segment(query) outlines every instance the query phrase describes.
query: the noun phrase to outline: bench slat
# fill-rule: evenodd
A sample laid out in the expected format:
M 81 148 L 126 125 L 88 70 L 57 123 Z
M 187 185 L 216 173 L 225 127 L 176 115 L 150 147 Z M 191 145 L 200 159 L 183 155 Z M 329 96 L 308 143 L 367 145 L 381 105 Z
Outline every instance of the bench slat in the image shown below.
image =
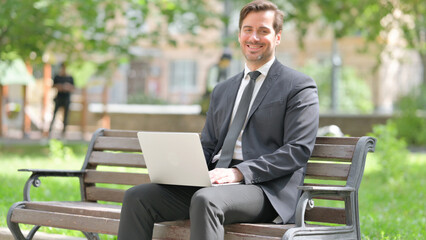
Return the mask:
M 316 140 L 315 144 L 324 144 L 343 145 L 356 145 L 358 141 L 361 138 L 357 137 L 343 137 L 345 138 L 339 137 L 317 137 Z
M 305 221 L 321 222 L 332 223 L 340 224 L 344 224 L 346 223 L 345 210 L 341 208 L 321 207 L 314 207 L 313 209 L 309 210 L 306 211 L 305 217 Z
M 352 158 L 355 147 L 354 145 L 331 145 L 319 144 L 315 144 L 313 152 L 311 157 L 316 158 L 337 159 L 349 160 L 349 162 Z
M 285 225 L 273 224 L 244 224 L 237 224 L 225 225 L 225 239 L 230 240 L 244 240 L 267 239 L 272 239 L 277 240 L 281 239 L 284 233 L 290 228 L 294 227 L 294 224 Z M 189 229 L 190 225 L 190 221 L 186 220 L 179 220 L 181 221 L 165 222 L 159 223 L 155 225 L 154 232 L 154 239 L 189 239 L 190 233 Z
M 279 237 L 279 239 L 281 239 L 285 232 L 289 229 L 296 226 L 294 225 L 296 224 L 284 224 L 286 225 L 278 224 L 256 224 L 243 223 L 239 224 L 235 224 L 227 225 L 225 227 L 226 232 L 230 232 L 241 233 L 257 235 L 267 236 L 274 237 Z
M 89 164 L 96 166 L 98 165 L 113 166 L 136 167 L 142 168 L 146 168 L 146 166 L 143 155 L 142 154 L 126 153 L 103 152 L 94 151 L 91 155 L 89 160 Z
M 107 137 L 101 136 L 96 139 L 93 149 L 98 151 L 105 150 L 119 151 L 136 152 L 141 152 L 141 150 L 139 142 L 137 138 L 112 137 Z
M 67 229 L 84 231 L 89 232 L 96 232 L 100 233 L 117 235 L 118 231 L 119 221 L 118 219 L 112 219 L 106 218 L 60 213 L 40 211 L 36 210 L 22 209 L 17 208 L 13 212 L 12 216 L 11 221 L 20 223 L 53 227 L 58 228 L 63 228 Z
M 86 190 L 86 197 L 88 201 L 102 201 L 117 202 L 121 203 L 123 199 L 125 190 L 117 189 L 112 189 L 96 187 L 87 187 Z
M 113 184 L 132 185 L 136 185 L 150 182 L 150 180 L 148 174 L 138 173 L 115 172 L 100 171 L 94 170 L 87 170 L 84 178 L 84 182 L 87 183 L 108 183 Z
M 29 202 L 25 203 L 25 209 L 53 212 L 72 214 L 83 215 L 95 217 L 104 217 L 116 219 L 120 219 L 121 205 L 112 205 L 102 204 L 91 202 L 68 202 L 70 201 L 62 202 L 53 201 L 51 202 Z
M 120 137 L 133 138 L 137 138 L 137 131 L 127 130 L 116 130 L 106 129 L 103 131 L 103 135 L 105 136 L 114 137 Z
M 344 164 L 322 163 L 308 163 L 307 168 L 307 170 L 305 178 L 308 179 L 315 179 L 336 180 L 347 180 L 351 164 Z
M 166 240 L 189 239 L 190 237 L 189 221 L 177 221 L 175 222 L 165 222 L 155 224 L 153 235 L 153 239 L 159 240 L 162 239 Z M 169 223 L 177 223 L 176 225 L 174 224 L 166 224 Z
M 258 239 L 267 240 L 280 240 L 283 238 L 279 237 L 272 237 L 259 235 L 249 234 L 239 233 L 229 232 L 225 234 L 225 239 L 228 240 L 260 240 Z

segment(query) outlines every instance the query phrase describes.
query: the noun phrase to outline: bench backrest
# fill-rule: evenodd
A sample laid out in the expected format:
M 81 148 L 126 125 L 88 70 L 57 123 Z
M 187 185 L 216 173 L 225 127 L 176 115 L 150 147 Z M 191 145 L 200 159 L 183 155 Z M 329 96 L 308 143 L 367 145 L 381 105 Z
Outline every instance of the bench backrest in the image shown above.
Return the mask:
M 363 137 L 359 138 L 355 137 L 317 137 L 313 153 L 308 162 L 307 170 L 305 178 L 304 185 L 317 186 L 345 186 L 352 187 L 357 190 L 353 193 L 358 195 L 358 190 L 361 182 L 364 170 L 367 153 L 374 151 L 375 145 L 375 139 L 370 137 Z M 323 197 L 320 199 L 331 200 L 335 203 L 329 204 L 324 204 L 327 206 L 318 206 L 315 200 L 315 207 L 307 211 L 305 217 L 306 221 L 331 223 L 342 224 L 346 224 L 346 215 L 344 207 L 344 199 L 333 197 Z M 331 207 L 328 205 L 335 205 Z
M 99 129 L 94 134 L 90 143 L 83 168 L 86 172 L 81 184 L 82 199 L 86 201 L 96 201 L 121 202 L 123 198 L 125 189 L 131 186 L 149 182 L 149 177 L 145 168 L 146 167 L 137 137 L 137 131 L 124 131 Z M 346 185 L 358 189 L 360 184 L 364 167 L 366 154 L 374 149 L 374 140 L 368 137 L 356 138 L 348 138 L 318 137 L 315 146 L 311 159 L 309 160 L 305 180 L 305 185 L 323 185 L 327 186 Z M 306 213 L 305 220 L 310 221 L 345 224 L 345 212 L 342 208 L 316 207 Z M 330 200 L 343 201 L 335 198 Z
M 102 129 L 98 129 L 94 134 L 90 143 L 82 170 L 87 171 L 81 184 L 82 199 L 86 201 L 97 201 L 122 202 L 125 190 L 132 186 L 144 183 L 149 182 L 149 177 L 145 168 L 146 167 L 138 140 L 136 131 L 123 131 Z

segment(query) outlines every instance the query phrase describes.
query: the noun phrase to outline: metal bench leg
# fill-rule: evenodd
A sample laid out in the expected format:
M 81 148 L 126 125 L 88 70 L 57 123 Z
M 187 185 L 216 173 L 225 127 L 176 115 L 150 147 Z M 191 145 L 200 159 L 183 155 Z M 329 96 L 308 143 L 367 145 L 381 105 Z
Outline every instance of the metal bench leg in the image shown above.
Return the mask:
M 41 226 L 34 226 L 30 232 L 28 234 L 27 238 L 28 240 L 32 240 L 35 234 L 38 230 L 40 227 Z
M 12 234 L 15 240 L 27 240 L 29 239 L 25 238 L 21 231 L 18 223 L 15 223 L 11 221 L 12 213 L 15 208 L 19 208 L 23 207 L 25 203 L 23 202 L 18 202 L 14 204 L 11 207 L 8 212 L 7 219 L 7 223 L 8 227 Z
M 86 237 L 88 240 L 100 240 L 100 238 L 98 234 L 97 233 L 89 232 L 82 232 Z
M 24 236 L 21 231 L 18 223 L 10 223 L 10 225 L 8 221 L 8 225 L 10 232 L 11 230 L 12 236 L 13 236 L 15 240 L 27 240 Z

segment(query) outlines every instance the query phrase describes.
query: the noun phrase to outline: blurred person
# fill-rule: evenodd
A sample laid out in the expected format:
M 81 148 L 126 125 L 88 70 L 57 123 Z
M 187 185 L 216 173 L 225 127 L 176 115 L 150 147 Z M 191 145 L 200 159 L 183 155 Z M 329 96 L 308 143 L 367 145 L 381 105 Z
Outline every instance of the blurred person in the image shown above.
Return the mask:
M 169 185 L 152 183 L 135 186 L 126 191 L 121 212 L 118 236 L 119 240 L 152 239 L 154 223 L 158 222 L 190 219 L 190 235 L 193 240 L 224 239 L 224 225 L 233 223 L 268 222 L 293 223 L 297 203 L 301 193 L 297 188 L 303 183 L 307 162 L 312 152 L 318 127 L 319 109 L 317 90 L 315 82 L 309 77 L 283 65 L 275 58 L 275 47 L 280 44 L 283 21 L 283 14 L 271 1 L 257 0 L 245 5 L 240 13 L 238 40 L 246 63 L 244 71 L 229 79 L 218 83 L 212 92 L 210 104 L 201 136 L 201 141 L 210 177 L 212 183 L 225 184 L 220 186 L 202 188 L 198 187 Z M 242 183 L 227 185 L 224 183 Z
M 62 136 L 66 135 L 65 134 L 68 121 L 69 108 L 71 101 L 71 93 L 75 90 L 74 81 L 73 77 L 67 73 L 66 66 L 65 62 L 60 65 L 60 72 L 54 77 L 53 82 L 53 88 L 57 88 L 57 94 L 54 100 L 55 105 L 52 120 L 49 129 L 49 136 L 50 136 L 58 109 L 62 107 L 64 112 L 63 119 L 63 123 Z

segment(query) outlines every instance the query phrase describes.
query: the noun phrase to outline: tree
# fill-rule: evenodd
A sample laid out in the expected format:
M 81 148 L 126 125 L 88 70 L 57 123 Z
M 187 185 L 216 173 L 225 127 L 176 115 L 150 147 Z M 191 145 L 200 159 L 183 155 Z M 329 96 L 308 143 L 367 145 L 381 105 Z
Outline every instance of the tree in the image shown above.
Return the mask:
M 196 34 L 200 28 L 215 27 L 217 23 L 211 20 L 218 18 L 210 2 L 205 0 L 154 0 L 150 1 L 142 0 L 63 0 L 59 1 L 51 0 L 0 0 L 0 56 L 0 60 L 19 58 L 41 62 L 47 62 L 52 53 L 61 53 L 74 61 L 87 58 L 94 55 L 103 55 L 101 62 L 116 61 L 131 56 L 129 48 L 144 39 L 157 44 L 165 43 L 175 45 L 177 41 L 168 30 L 168 24 L 175 24 L 178 31 L 188 34 Z M 147 19 L 154 14 L 163 21 L 148 23 Z M 110 66 L 107 62 L 104 66 Z
M 0 0 L 0 61 L 7 61 L 20 58 L 27 62 L 51 63 L 55 62 L 54 56 L 62 55 L 61 60 L 71 61 L 81 74 L 72 73 L 76 75 L 88 75 L 93 69 L 84 61 L 91 60 L 96 62 L 97 72 L 105 75 L 103 98 L 106 104 L 108 86 L 112 79 L 113 74 L 111 74 L 120 63 L 132 57 L 131 47 L 139 44 L 140 40 L 148 40 L 155 44 L 167 44 L 176 45 L 177 41 L 169 29 L 171 25 L 181 34 L 196 35 L 201 28 L 215 27 L 218 21 L 211 20 L 219 18 L 213 7 L 214 2 L 203 0 L 73 0 Z M 47 93 L 44 89 L 43 105 L 46 105 Z M 87 78 L 79 82 L 80 87 L 84 87 Z M 148 19 L 155 19 L 159 22 L 149 22 Z M 45 107 L 42 107 L 42 115 L 45 115 Z M 47 74 L 49 68 L 45 68 Z
M 387 43 L 388 37 L 392 32 L 399 31 L 406 48 L 415 50 L 419 54 L 423 67 L 423 81 L 426 85 L 426 4 L 420 0 L 386 0 L 382 1 L 372 0 L 347 0 L 343 1 L 327 0 L 307 0 L 303 1 L 293 0 L 289 0 L 282 4 L 285 10 L 289 10 L 287 19 L 296 23 L 296 28 L 299 32 L 302 39 L 310 24 L 316 21 L 319 21 L 332 28 L 335 38 L 339 38 L 354 34 L 361 34 L 367 42 L 377 44 L 383 50 Z

